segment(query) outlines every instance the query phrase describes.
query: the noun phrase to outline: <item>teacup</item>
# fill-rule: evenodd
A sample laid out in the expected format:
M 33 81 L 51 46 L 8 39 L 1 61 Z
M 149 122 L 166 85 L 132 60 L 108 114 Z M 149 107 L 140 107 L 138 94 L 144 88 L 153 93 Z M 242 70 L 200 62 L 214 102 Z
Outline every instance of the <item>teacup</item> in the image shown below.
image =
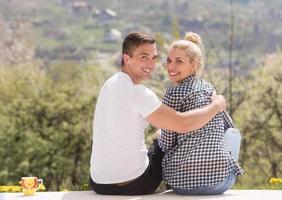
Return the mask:
M 37 190 L 38 190 L 40 185 L 43 184 L 43 180 L 41 179 L 36 178 L 38 177 L 23 177 L 22 176 L 20 184 L 21 182 L 22 191 L 24 196 L 29 196 L 34 195 Z

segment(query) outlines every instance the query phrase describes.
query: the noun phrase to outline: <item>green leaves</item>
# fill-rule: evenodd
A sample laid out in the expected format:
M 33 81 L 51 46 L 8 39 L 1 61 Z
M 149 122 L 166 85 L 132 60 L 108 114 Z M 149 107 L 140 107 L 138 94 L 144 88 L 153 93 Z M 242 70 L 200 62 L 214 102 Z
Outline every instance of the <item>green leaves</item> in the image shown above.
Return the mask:
M 35 176 L 43 178 L 48 190 L 52 189 L 55 190 L 59 188 L 62 183 L 77 185 L 87 182 L 89 177 L 89 160 L 91 149 L 92 125 L 94 109 L 96 98 L 101 82 L 104 81 L 105 73 L 97 67 L 90 67 L 72 66 L 72 70 L 67 70 L 66 64 L 64 70 L 60 69 L 59 66 L 52 70 L 46 72 L 34 66 L 19 66 L 7 68 L 0 68 L 1 80 L 0 91 L 1 95 L 0 100 L 0 143 L 1 147 L 0 152 L 0 157 L 2 164 L 0 167 L 0 180 L 1 184 L 14 184 L 19 180 L 21 176 Z M 57 74 L 55 78 L 49 72 Z
M 280 78 L 282 74 L 281 68 L 282 58 L 282 54 L 278 52 L 278 54 L 266 59 L 264 64 L 253 71 L 249 79 L 244 82 L 248 89 L 245 95 L 245 100 L 236 111 L 235 116 L 243 134 L 243 139 L 241 155 L 241 160 L 246 170 L 246 174 L 240 179 L 242 184 L 256 186 L 263 183 L 263 182 L 271 177 L 279 177 L 282 173 L 282 137 L 281 133 L 282 127 L 282 82 Z

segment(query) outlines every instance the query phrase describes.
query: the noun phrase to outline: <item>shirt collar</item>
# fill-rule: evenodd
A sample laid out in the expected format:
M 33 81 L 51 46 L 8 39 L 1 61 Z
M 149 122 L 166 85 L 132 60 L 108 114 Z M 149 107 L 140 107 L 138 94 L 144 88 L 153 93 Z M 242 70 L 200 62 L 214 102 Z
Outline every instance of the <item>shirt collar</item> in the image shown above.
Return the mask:
M 195 80 L 196 76 L 195 75 L 191 75 L 189 76 L 182 81 L 179 85 L 184 83 L 188 83 L 194 80 Z

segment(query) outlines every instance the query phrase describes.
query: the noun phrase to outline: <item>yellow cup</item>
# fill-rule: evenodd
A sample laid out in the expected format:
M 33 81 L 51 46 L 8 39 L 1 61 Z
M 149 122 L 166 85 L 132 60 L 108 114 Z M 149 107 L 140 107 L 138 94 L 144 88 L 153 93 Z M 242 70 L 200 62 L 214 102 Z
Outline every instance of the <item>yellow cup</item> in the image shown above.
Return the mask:
M 22 191 L 24 196 L 29 196 L 34 195 L 39 188 L 40 185 L 43 184 L 43 180 L 41 179 L 36 178 L 38 177 L 22 177 L 21 180 L 21 185 Z

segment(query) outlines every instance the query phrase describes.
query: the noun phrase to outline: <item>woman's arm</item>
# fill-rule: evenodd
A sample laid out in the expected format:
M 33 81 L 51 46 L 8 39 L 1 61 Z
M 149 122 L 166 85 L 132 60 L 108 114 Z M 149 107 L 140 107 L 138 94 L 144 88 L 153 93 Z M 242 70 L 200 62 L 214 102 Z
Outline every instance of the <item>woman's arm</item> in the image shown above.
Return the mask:
M 161 129 L 161 136 L 160 134 L 159 144 L 163 152 L 165 152 L 171 149 L 175 146 L 177 139 L 177 133 L 175 132 L 163 129 Z
M 223 113 L 222 111 L 224 123 L 224 130 L 228 129 L 229 128 L 233 128 L 234 126 L 233 120 L 231 118 L 225 110 Z

